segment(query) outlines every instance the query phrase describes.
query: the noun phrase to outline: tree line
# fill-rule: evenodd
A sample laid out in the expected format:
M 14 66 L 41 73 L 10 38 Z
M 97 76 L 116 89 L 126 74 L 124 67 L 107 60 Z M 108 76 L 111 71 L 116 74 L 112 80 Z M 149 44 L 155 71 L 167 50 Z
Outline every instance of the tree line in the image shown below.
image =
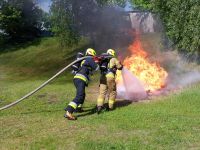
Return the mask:
M 71 46 L 78 43 L 80 36 L 80 29 L 83 29 L 84 21 L 87 20 L 83 17 L 89 18 L 91 13 L 93 13 L 100 8 L 104 6 L 113 5 L 117 5 L 123 7 L 125 6 L 126 0 L 52 0 L 52 3 L 49 14 L 46 13 L 38 7 L 34 0 L 0 0 L 0 43 L 4 40 L 27 40 L 39 37 L 40 35 L 41 29 L 44 25 L 48 26 L 50 30 L 54 35 L 54 36 L 59 37 L 59 40 L 62 46 L 66 45 Z M 159 14 L 162 21 L 165 27 L 166 32 L 171 41 L 176 45 L 179 50 L 192 54 L 200 55 L 200 10 L 199 12 L 200 4 L 200 0 L 129 0 L 133 7 L 136 7 L 140 9 L 144 9 Z M 84 14 L 88 11 L 87 15 Z
M 63 47 L 66 45 L 70 47 L 79 42 L 80 36 L 78 32 L 81 27 L 82 22 L 85 21 L 81 18 L 84 16 L 84 11 L 88 11 L 93 14 L 93 10 L 97 7 L 101 7 L 105 5 L 121 5 L 125 4 L 125 0 L 83 0 L 85 1 L 79 0 L 52 0 L 52 4 L 50 10 L 48 14 L 41 10 L 35 0 L 1 0 L 0 3 L 0 44 L 6 41 L 23 42 L 34 39 L 41 36 L 41 30 L 44 25 L 51 31 L 54 36 L 59 37 L 59 41 Z
M 11 41 L 19 41 L 23 42 L 24 41 L 33 39 L 40 36 L 41 29 L 43 25 L 43 21 L 45 21 L 45 17 L 48 15 L 42 10 L 41 10 L 33 0 L 1 0 L 0 5 L 0 37 L 1 42 L 8 40 Z

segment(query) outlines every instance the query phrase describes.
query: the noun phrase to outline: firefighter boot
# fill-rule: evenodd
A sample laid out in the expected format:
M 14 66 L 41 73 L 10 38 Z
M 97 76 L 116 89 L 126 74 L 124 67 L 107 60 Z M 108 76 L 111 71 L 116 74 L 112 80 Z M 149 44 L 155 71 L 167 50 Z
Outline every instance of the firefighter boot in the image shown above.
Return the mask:
M 77 120 L 77 118 L 76 117 L 72 115 L 73 114 L 67 111 L 65 115 L 63 116 L 69 120 Z
M 83 104 L 79 104 L 76 110 L 75 111 L 75 112 L 80 113 L 84 112 L 82 105 Z
M 97 114 L 100 114 L 102 112 L 103 108 L 102 106 L 97 106 Z

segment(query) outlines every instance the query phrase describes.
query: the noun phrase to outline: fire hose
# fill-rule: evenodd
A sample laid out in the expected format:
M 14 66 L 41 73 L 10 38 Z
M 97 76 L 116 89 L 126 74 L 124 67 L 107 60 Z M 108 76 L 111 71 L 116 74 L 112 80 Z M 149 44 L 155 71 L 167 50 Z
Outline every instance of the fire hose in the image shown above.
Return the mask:
M 25 99 L 29 97 L 38 91 L 43 88 L 48 84 L 62 73 L 67 69 L 73 65 L 74 64 L 87 58 L 92 57 L 90 56 L 87 56 L 83 57 L 79 59 L 74 61 L 65 67 L 49 79 L 38 87 L 21 98 L 11 103 L 0 108 L 0 111 L 5 109 L 9 109 L 8 108 L 13 106 L 17 104 Z

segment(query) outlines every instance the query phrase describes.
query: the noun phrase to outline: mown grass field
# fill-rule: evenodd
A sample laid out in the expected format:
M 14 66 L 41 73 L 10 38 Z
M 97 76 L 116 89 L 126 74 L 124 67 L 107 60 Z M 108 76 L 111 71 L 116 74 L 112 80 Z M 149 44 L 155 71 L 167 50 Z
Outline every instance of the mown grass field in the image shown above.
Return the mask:
M 4 150 L 27 149 L 39 150 L 42 149 L 50 150 L 61 149 L 59 150 L 68 149 L 92 150 L 97 149 L 129 149 L 153 149 L 170 149 L 178 150 L 187 149 L 196 150 L 200 149 L 200 84 L 198 83 L 176 93 L 172 93 L 167 96 L 158 97 L 150 100 L 124 105 L 119 105 L 114 112 L 105 112 L 99 115 L 93 112 L 96 104 L 96 99 L 98 92 L 98 85 L 94 80 L 87 90 L 87 95 L 84 107 L 85 112 L 80 114 L 75 114 L 79 117 L 77 121 L 68 121 L 63 117 L 64 111 L 63 109 L 69 101 L 73 98 L 75 91 L 72 81 L 72 75 L 65 73 L 49 85 L 36 94 L 12 108 L 0 112 L 0 149 Z M 76 47 L 69 49 L 60 49 L 55 39 L 44 39 L 39 43 L 10 51 L 4 52 L 0 54 L 0 107 L 19 98 L 39 85 L 72 60 L 74 54 L 74 50 L 80 50 L 87 44 L 84 40 Z

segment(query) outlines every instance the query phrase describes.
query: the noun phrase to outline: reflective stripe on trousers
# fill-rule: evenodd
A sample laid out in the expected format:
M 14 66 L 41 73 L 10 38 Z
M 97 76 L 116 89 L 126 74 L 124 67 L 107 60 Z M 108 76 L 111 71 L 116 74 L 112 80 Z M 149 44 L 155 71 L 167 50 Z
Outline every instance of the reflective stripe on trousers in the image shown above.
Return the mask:
M 77 108 L 77 104 L 76 103 L 72 101 L 72 102 L 69 103 L 69 106 L 73 107 L 75 110 Z
M 67 108 L 67 111 L 71 113 L 72 113 L 76 110 L 79 105 L 84 103 L 85 97 L 85 89 L 86 85 L 85 81 L 81 80 L 83 79 L 75 78 L 74 80 L 74 84 L 76 88 L 76 95 L 72 102 L 70 102 Z

